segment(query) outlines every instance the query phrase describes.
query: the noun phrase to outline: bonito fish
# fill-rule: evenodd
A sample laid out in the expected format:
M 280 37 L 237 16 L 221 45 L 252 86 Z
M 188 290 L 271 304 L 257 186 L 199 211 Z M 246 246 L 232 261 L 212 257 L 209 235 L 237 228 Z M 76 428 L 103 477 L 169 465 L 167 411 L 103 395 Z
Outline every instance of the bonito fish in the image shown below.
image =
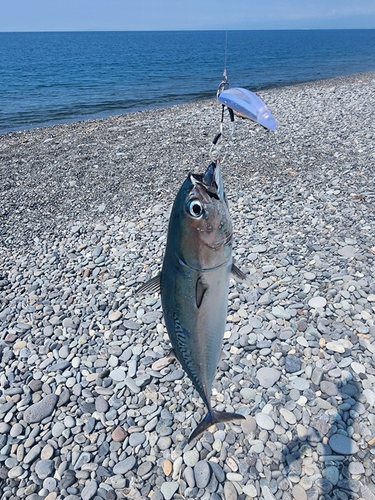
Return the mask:
M 242 279 L 244 275 L 232 264 L 232 227 L 227 202 L 225 197 L 219 162 L 212 162 L 204 174 L 189 174 L 180 189 L 174 202 L 170 218 L 166 249 L 161 274 L 141 287 L 139 292 L 151 292 L 160 289 L 163 311 L 168 334 L 176 356 L 206 405 L 208 412 L 202 421 L 189 437 L 189 443 L 214 423 L 245 418 L 239 414 L 215 411 L 211 406 L 211 390 L 220 356 L 226 322 L 229 284 L 229 276 L 232 272 Z

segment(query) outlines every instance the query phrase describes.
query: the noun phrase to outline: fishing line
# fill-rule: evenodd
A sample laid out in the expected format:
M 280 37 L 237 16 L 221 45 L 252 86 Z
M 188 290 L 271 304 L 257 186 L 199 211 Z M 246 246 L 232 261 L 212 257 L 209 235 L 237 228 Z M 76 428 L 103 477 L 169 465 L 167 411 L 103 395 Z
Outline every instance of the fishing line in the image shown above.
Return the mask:
M 225 43 L 224 60 L 224 65 L 223 78 L 226 79 L 227 75 L 226 71 L 227 61 L 227 56 L 228 38 L 228 32 L 226 29 L 225 38 Z
M 225 89 L 229 88 L 229 85 L 227 77 L 227 72 L 226 68 L 227 66 L 228 44 L 228 30 L 225 31 L 224 54 L 224 66 L 222 80 L 219 85 L 217 92 L 217 96 Z M 222 105 L 222 110 L 219 131 L 215 136 L 212 142 L 212 145 L 210 151 L 210 157 L 212 158 L 213 153 L 213 149 L 216 145 L 221 137 L 223 133 L 224 114 L 226 105 Z M 232 128 L 232 135 L 234 132 L 234 113 L 231 108 L 227 107 L 230 117 Z

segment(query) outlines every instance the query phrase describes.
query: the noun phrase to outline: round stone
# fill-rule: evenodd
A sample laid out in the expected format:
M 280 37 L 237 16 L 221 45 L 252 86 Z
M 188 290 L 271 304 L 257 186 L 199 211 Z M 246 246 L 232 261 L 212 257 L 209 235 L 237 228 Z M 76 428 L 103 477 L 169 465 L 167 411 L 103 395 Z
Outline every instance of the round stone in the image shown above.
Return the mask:
M 76 424 L 75 420 L 71 415 L 67 415 L 64 419 L 64 423 L 65 427 L 69 428 L 73 428 Z
M 293 425 L 296 423 L 296 416 L 290 411 L 284 408 L 281 408 L 280 410 L 280 414 L 284 417 L 285 421 L 290 424 Z
M 131 455 L 127 458 L 117 463 L 113 468 L 113 469 L 114 474 L 125 474 L 134 468 L 134 467 L 136 463 L 136 458 L 132 455 Z
M 24 419 L 26 423 L 39 423 L 45 418 L 51 415 L 58 401 L 58 397 L 54 394 L 50 394 L 45 396 L 42 400 L 30 406 L 25 410 L 24 415 Z
M 312 272 L 306 272 L 305 271 L 304 276 L 305 279 L 310 281 L 315 279 L 316 278 L 316 274 Z
M 258 413 L 255 417 L 257 425 L 262 429 L 269 430 L 273 430 L 275 426 L 275 424 L 273 420 L 270 416 L 265 413 L 260 412 L 262 413 Z
M 350 474 L 355 475 L 361 475 L 365 473 L 365 469 L 362 463 L 360 462 L 351 462 L 349 465 L 348 469 Z
M 241 427 L 244 434 L 248 436 L 249 434 L 254 433 L 255 433 L 257 426 L 255 418 L 251 416 L 247 415 L 245 418 L 240 421 Z
M 103 396 L 99 396 L 96 400 L 95 403 L 95 407 L 96 411 L 103 413 L 107 412 L 109 408 L 109 405 L 107 401 Z
M 122 312 L 118 310 L 114 311 L 110 311 L 110 313 L 108 315 L 108 319 L 112 322 L 118 321 L 122 316 Z
M 241 396 L 246 400 L 251 401 L 255 399 L 256 393 L 254 389 L 250 388 L 242 388 L 240 391 Z
M 322 392 L 330 396 L 336 396 L 338 393 L 338 389 L 336 385 L 332 382 L 323 380 L 320 384 L 320 388 Z
M 210 466 L 208 462 L 203 460 L 198 462 L 197 463 L 194 467 L 194 474 L 196 485 L 199 488 L 206 488 L 210 480 L 211 476 L 211 470 Z
M 124 381 L 126 377 L 126 373 L 123 369 L 119 368 L 115 368 L 117 369 L 112 370 L 109 375 L 115 382 L 120 382 Z
M 233 483 L 228 480 L 224 484 L 224 500 L 237 500 L 238 496 L 237 491 Z
M 160 490 L 164 498 L 164 500 L 172 500 L 173 497 L 176 492 L 179 488 L 180 486 L 179 482 L 175 481 L 169 481 L 163 483 Z
M 55 423 L 52 428 L 52 435 L 55 437 L 60 437 L 63 433 L 66 427 L 62 421 L 59 421 Z
M 41 460 L 36 463 L 35 470 L 35 472 L 39 478 L 43 480 L 47 478 L 48 477 L 53 476 L 54 466 L 54 462 L 51 460 Z
M 285 368 L 286 372 L 291 373 L 298 372 L 301 368 L 301 360 L 295 355 L 291 354 L 286 356 L 285 361 Z
M 113 441 L 117 442 L 121 442 L 124 441 L 127 436 L 127 432 L 120 426 L 119 426 L 115 428 L 112 433 L 112 437 Z
M 333 485 L 336 486 L 338 482 L 339 478 L 339 471 L 337 467 L 335 466 L 328 466 L 323 470 L 323 474 L 326 479 Z
M 11 479 L 15 479 L 22 475 L 24 471 L 23 470 L 21 466 L 15 466 L 8 471 L 8 477 Z
M 171 461 L 166 459 L 166 460 L 163 461 L 163 466 L 162 464 L 163 471 L 166 476 L 168 476 L 172 473 L 173 467 Z
M 129 435 L 129 445 L 135 447 L 145 442 L 146 438 L 145 434 L 144 434 L 140 432 L 136 432 Z
M 90 500 L 94 497 L 96 493 L 98 488 L 98 483 L 94 480 L 92 480 L 87 482 L 81 492 L 81 499 L 84 500 Z
M 329 445 L 333 451 L 339 454 L 345 455 L 349 455 L 354 454 L 358 452 L 358 447 L 355 441 L 348 437 L 344 435 L 340 434 L 335 434 L 330 437 L 329 441 Z
M 316 297 L 311 298 L 308 303 L 311 308 L 317 309 L 322 308 L 326 306 L 327 302 L 325 298 L 320 296 L 316 296 Z
M 158 439 L 157 444 L 158 448 L 162 451 L 169 449 L 171 447 L 172 441 L 170 437 L 168 436 L 162 436 Z
M 50 477 L 48 478 L 46 478 L 43 482 L 43 488 L 47 489 L 48 491 L 52 492 L 56 490 L 57 482 L 58 481 L 54 478 Z
M 352 361 L 351 366 L 354 372 L 358 374 L 363 373 L 363 374 L 367 372 L 366 371 L 365 367 L 361 364 L 357 362 L 353 362 Z
M 345 351 L 345 347 L 343 343 L 338 340 L 339 341 L 335 341 L 327 342 L 326 346 L 328 350 L 329 350 L 340 353 L 344 353 Z
M 303 487 L 299 484 L 297 484 L 293 486 L 292 491 L 292 495 L 294 500 L 307 500 L 307 494 Z
M 280 371 L 274 368 L 267 367 L 263 367 L 258 370 L 256 376 L 260 384 L 263 388 L 269 388 L 273 386 L 279 379 L 281 375 Z
M 310 384 L 309 380 L 299 377 L 297 377 L 290 382 L 291 387 L 298 390 L 300 391 L 303 391 L 309 388 L 310 386 Z
M 344 246 L 337 251 L 338 254 L 346 258 L 351 258 L 355 256 L 356 250 L 353 246 L 349 245 L 345 245 L 347 246 Z
M 199 453 L 195 448 L 193 449 L 188 451 L 183 454 L 183 459 L 184 463 L 188 466 L 193 467 L 198 463 L 199 459 Z
M 18 438 L 23 432 L 23 426 L 19 423 L 15 423 L 10 430 L 10 436 L 14 438 Z
M 140 477 L 144 476 L 150 472 L 153 466 L 152 462 L 148 461 L 144 461 L 146 462 L 142 462 L 140 466 L 138 467 L 137 472 L 137 476 L 141 476 Z
M 368 388 L 363 391 L 363 394 L 367 401 L 367 403 L 371 406 L 369 407 L 374 407 L 375 405 L 375 393 L 373 389 Z
M 255 486 L 253 484 L 249 483 L 244 486 L 243 486 L 242 490 L 244 494 L 253 498 L 257 496 L 257 490 Z
M 47 460 L 53 457 L 55 451 L 53 447 L 49 444 L 46 444 L 41 451 L 41 457 L 43 460 Z

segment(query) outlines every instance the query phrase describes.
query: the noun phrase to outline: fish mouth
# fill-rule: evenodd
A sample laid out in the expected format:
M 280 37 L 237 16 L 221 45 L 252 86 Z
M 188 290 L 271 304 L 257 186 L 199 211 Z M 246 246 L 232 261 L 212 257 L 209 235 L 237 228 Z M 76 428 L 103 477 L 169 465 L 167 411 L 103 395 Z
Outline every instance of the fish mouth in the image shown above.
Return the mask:
M 205 174 L 190 174 L 190 178 L 193 184 L 200 184 L 204 188 L 208 195 L 221 201 L 224 201 L 224 195 L 223 180 L 222 182 L 220 163 L 218 162 L 212 162 L 207 168 Z
M 221 239 L 217 240 L 213 243 L 211 244 L 206 241 L 207 242 L 204 242 L 205 246 L 213 250 L 217 250 L 223 246 L 227 245 L 231 242 L 232 238 L 232 233 L 231 231 L 227 231 L 223 236 Z M 210 231 L 197 228 L 198 231 L 202 232 L 209 233 Z

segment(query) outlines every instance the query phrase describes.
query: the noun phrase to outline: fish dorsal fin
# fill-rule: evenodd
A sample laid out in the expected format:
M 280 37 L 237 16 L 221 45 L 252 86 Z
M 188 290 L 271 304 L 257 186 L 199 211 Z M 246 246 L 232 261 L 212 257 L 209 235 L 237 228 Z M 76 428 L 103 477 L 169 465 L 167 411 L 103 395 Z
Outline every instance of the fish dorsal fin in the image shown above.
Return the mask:
M 204 282 L 201 276 L 198 277 L 196 284 L 196 304 L 199 309 L 201 305 L 205 294 L 208 288 L 206 284 Z
M 247 281 L 247 277 L 233 262 L 231 270 L 231 274 L 235 277 L 236 280 L 243 281 Z
M 137 294 L 152 293 L 160 292 L 161 288 L 161 275 L 159 274 L 142 285 L 140 286 L 136 292 Z

